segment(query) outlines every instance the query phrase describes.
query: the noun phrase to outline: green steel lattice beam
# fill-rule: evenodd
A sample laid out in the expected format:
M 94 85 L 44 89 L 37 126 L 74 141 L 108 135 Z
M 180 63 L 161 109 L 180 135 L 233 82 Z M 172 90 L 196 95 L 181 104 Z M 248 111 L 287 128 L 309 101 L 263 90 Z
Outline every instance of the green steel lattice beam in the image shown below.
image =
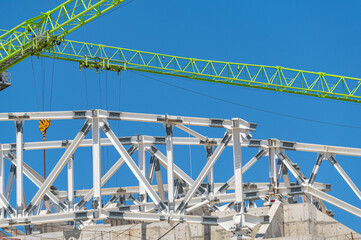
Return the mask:
M 68 0 L 54 9 L 33 18 L 27 20 L 10 30 L 0 35 L 0 73 L 6 70 L 29 56 L 40 52 L 51 47 L 55 44 L 62 40 L 63 37 L 85 24 L 89 22 L 123 2 L 125 0 Z
M 74 41 L 65 40 L 61 45 L 56 45 L 52 48 L 40 54 L 40 56 L 70 61 L 78 62 L 81 67 L 89 67 L 92 69 L 104 69 L 113 71 L 130 70 L 154 73 L 205 81 L 270 90 L 346 101 L 357 102 L 361 102 L 361 79 L 317 72 L 306 71 L 275 66 L 268 66 L 226 62 L 180 57 L 169 55 L 128 49 Z

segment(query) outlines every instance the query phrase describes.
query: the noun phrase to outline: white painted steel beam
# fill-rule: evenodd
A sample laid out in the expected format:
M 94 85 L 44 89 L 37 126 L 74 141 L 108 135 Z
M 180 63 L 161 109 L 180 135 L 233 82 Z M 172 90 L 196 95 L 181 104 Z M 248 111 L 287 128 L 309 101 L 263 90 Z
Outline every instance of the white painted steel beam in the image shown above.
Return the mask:
M 25 210 L 25 215 L 30 215 L 39 203 L 50 187 L 56 179 L 56 178 L 59 174 L 75 151 L 80 143 L 84 138 L 90 130 L 92 124 L 88 121 L 86 121 L 80 131 L 73 140 L 68 147 L 45 181 L 33 198 Z
M 343 169 L 335 158 L 334 156 L 329 156 L 328 159 L 331 163 L 336 169 L 342 177 L 350 187 L 360 200 L 361 200 L 361 193 L 360 191 L 351 179 Z
M 104 175 L 101 179 L 101 186 L 103 186 L 119 169 L 124 163 L 124 162 L 123 158 L 120 158 Z M 84 197 L 84 198 L 77 203 L 75 208 L 78 209 L 80 209 L 84 207 L 92 197 L 93 195 L 93 189 L 87 190 L 87 192 Z M 127 151 L 130 156 L 134 153 L 137 149 L 138 148 L 133 145 Z
M 232 119 L 233 123 L 232 134 L 234 146 L 233 144 L 233 155 L 234 173 L 235 191 L 236 199 L 235 204 L 236 212 L 239 213 L 243 213 L 244 204 L 243 201 L 243 189 L 242 168 L 242 163 L 241 142 L 241 136 L 239 127 L 240 123 L 239 124 L 239 119 Z
M 92 119 L 92 150 L 93 182 L 93 197 L 92 208 L 95 209 L 101 208 L 102 204 L 101 193 L 101 150 L 100 139 L 99 116 L 98 118 L 99 113 L 98 111 L 94 111 L 94 115 L 95 115 Z
M 258 153 L 242 167 L 242 173 L 245 173 L 251 167 L 260 159 L 268 153 L 263 149 L 260 149 Z M 232 183 L 234 183 L 234 174 L 227 182 L 218 188 L 217 193 L 221 193 L 225 191 L 229 188 Z
M 324 157 L 322 153 L 318 154 L 316 162 L 310 176 L 309 180 L 309 184 L 313 184 L 317 175 L 318 171 L 320 167 Z
M 196 192 L 211 168 L 215 163 L 218 158 L 228 143 L 232 136 L 233 135 L 227 131 L 229 130 L 227 130 L 220 144 L 216 149 L 212 155 L 210 159 L 200 173 L 191 188 L 187 193 L 182 202 L 178 205 L 177 210 L 176 212 L 179 213 L 183 212 L 191 198 Z
M 176 124 L 175 126 L 180 129 L 201 140 L 205 142 L 208 140 L 208 137 L 205 136 L 185 126 L 181 124 Z
M 101 128 L 106 135 L 111 141 L 116 149 L 122 157 L 135 176 L 138 180 L 138 181 L 142 183 L 147 192 L 150 197 L 154 202 L 158 208 L 160 212 L 164 211 L 167 208 L 161 200 L 160 198 L 152 188 L 148 181 L 146 179 L 142 174 L 131 157 L 117 138 L 107 123 L 108 122 L 103 121 Z
M 212 167 L 209 172 L 207 177 L 208 183 L 208 193 L 213 194 L 214 190 L 214 171 L 213 167 Z M 207 161 L 209 161 L 210 160 L 213 153 L 213 146 L 209 145 L 205 147 L 207 156 Z
M 29 166 L 24 162 L 23 163 L 23 171 L 24 175 L 30 179 L 36 186 L 40 188 L 44 182 L 45 181 L 43 177 L 42 177 L 35 171 Z M 56 205 L 63 211 L 66 209 L 64 205 L 59 199 L 58 197 L 53 194 L 49 189 L 46 193 L 46 194 L 52 202 Z M 17 166 L 17 156 L 12 152 L 7 152 L 6 154 L 6 158 L 15 166 Z
M 168 193 L 167 195 L 168 199 L 168 207 L 169 213 L 173 213 L 175 208 L 174 203 L 174 196 L 175 192 L 174 185 L 174 171 L 173 150 L 173 125 L 171 124 L 166 123 L 165 125 L 166 135 L 166 141 L 167 161 L 167 173 Z
M 298 184 L 302 184 L 305 183 L 305 179 L 300 175 L 294 167 L 289 159 L 285 153 L 280 152 L 278 153 L 277 154 L 278 158 L 279 158 L 291 173 L 297 180 L 300 183 Z
M 145 178 L 146 175 L 146 164 L 145 147 L 143 141 L 143 137 L 141 136 L 137 136 L 139 137 L 138 150 L 138 163 L 139 169 L 141 173 Z M 141 182 L 139 182 L 139 187 L 140 191 L 139 196 L 139 200 L 141 203 L 145 203 L 147 202 L 146 191 Z M 147 177 L 148 183 L 149 181 Z
M 68 206 L 68 210 L 74 210 L 74 156 L 75 155 L 71 156 L 67 164 L 67 170 L 68 188 L 67 194 Z
M 151 146 L 147 146 L 146 148 L 149 153 L 154 156 L 158 159 L 160 164 L 166 169 L 168 169 L 167 162 L 167 157 L 160 151 L 154 146 L 153 145 Z M 194 182 L 194 180 L 182 170 L 175 164 L 174 165 L 174 174 L 179 178 L 185 181 L 189 186 L 193 186 Z
M 306 192 L 309 194 L 333 205 L 356 216 L 361 218 L 361 209 L 358 208 L 341 200 L 334 197 L 328 194 L 316 189 L 313 187 L 309 185 L 308 185 L 306 189 Z
M 17 168 L 16 173 L 16 191 L 17 215 L 22 217 L 23 213 L 25 204 L 24 200 L 23 191 L 23 129 L 24 121 L 22 120 L 17 120 L 15 121 L 16 129 L 16 152 L 17 154 L 16 163 Z

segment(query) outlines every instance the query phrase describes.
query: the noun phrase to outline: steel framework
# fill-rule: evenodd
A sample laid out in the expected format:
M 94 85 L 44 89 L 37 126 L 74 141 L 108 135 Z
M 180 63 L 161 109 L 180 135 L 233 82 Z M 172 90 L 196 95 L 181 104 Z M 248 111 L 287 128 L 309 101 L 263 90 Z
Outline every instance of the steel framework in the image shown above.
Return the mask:
M 361 218 L 361 209 L 328 194 L 330 184 L 314 182 L 323 160 L 328 160 L 361 200 L 361 192 L 342 168 L 336 157 L 340 155 L 361 157 L 361 149 L 310 144 L 271 139 L 265 140 L 254 140 L 250 134 L 256 130 L 257 125 L 238 118 L 224 119 L 201 118 L 165 115 L 118 112 L 99 110 L 81 111 L 14 113 L 0 113 L 0 122 L 14 121 L 16 128 L 16 143 L 5 143 L 0 145 L 0 227 L 5 229 L 11 226 L 34 225 L 68 221 L 76 223 L 79 228 L 106 219 L 115 220 L 168 221 L 218 225 L 237 234 L 248 235 L 257 224 L 268 225 L 269 216 L 258 216 L 247 213 L 247 209 L 255 205 L 255 200 L 262 200 L 269 205 L 280 201 L 297 202 L 301 195 L 302 200 L 315 203 L 320 210 L 328 213 L 323 201 L 331 204 Z M 23 127 L 25 122 L 40 119 L 85 121 L 83 125 L 72 140 L 65 140 L 42 142 L 23 142 Z M 191 145 L 204 147 L 207 162 L 194 180 L 174 162 L 177 158 L 173 149 L 181 145 Z M 64 149 L 64 153 L 56 163 L 49 176 L 45 179 L 24 161 L 23 152 L 41 149 Z M 119 137 L 113 131 L 108 120 L 145 122 L 164 125 L 164 132 L 159 136 L 142 135 Z M 73 157 L 77 148 L 92 148 L 92 159 L 82 159 L 82 164 L 92 164 L 92 185 L 88 189 L 74 190 L 74 161 L 81 161 Z M 233 166 L 229 166 L 231 177 L 225 184 L 217 182 L 213 167 L 226 147 L 233 148 Z M 318 154 L 310 177 L 306 177 L 287 155 L 287 151 L 304 151 Z M 242 179 L 243 174 L 262 158 L 268 156 L 269 182 L 258 182 L 244 183 Z M 104 188 L 105 184 L 122 166 L 126 164 L 139 182 L 139 186 L 117 186 L 113 188 Z M 107 146 L 113 146 L 121 157 L 101 177 L 101 150 Z M 213 138 L 194 130 L 195 126 L 220 128 L 224 129 L 223 137 Z M 28 178 L 38 187 L 38 191 L 33 194 L 30 201 L 25 201 L 23 180 L 24 176 Z M 207 206 L 211 212 L 223 211 L 227 213 L 224 217 L 195 215 L 194 211 Z M 54 183 L 62 171 L 67 171 L 67 189 L 63 190 L 55 188 Z M 244 165 L 242 158 L 242 150 L 255 147 L 259 152 Z M 4 172 L 4 158 L 11 162 L 11 168 L 6 182 Z M 12 203 L 9 199 L 16 178 L 16 202 Z M 174 136 L 174 127 L 190 135 L 190 137 Z M 160 165 L 167 171 L 165 185 L 163 182 Z M 104 196 L 112 196 L 108 202 L 104 201 Z M 146 160 L 146 151 L 151 156 L 150 161 Z M 138 160 L 131 156 L 137 151 Z M 164 154 L 159 148 L 165 144 Z M 100 132 L 104 133 L 107 138 L 101 138 Z M 262 236 L 262 227 L 257 236 Z M 91 137 L 85 138 L 90 131 Z M 290 176 L 296 180 L 291 182 Z
M 3 33 L 0 37 L 0 73 L 4 71 L 33 54 L 36 54 L 55 45 L 60 43 L 64 36 L 70 33 L 120 4 L 125 0 L 68 0 L 55 8 L 44 13 L 36 17 L 27 20 L 10 30 Z
M 339 100 L 355 102 L 361 102 L 361 79 L 331 74 L 294 69 L 277 66 L 270 66 L 228 62 L 190 58 L 123 48 L 68 40 L 64 40 L 61 45 L 57 45 L 41 53 L 40 56 L 45 57 L 77 62 L 83 67 L 87 67 L 104 70 L 103 69 L 119 72 L 126 69 L 193 79 L 218 83 L 270 90 Z

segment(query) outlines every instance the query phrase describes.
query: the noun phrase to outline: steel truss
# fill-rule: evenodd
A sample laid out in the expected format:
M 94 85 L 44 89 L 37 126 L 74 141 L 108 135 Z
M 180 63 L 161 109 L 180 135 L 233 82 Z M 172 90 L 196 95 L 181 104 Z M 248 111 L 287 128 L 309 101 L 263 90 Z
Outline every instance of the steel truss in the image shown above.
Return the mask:
M 12 226 L 30 226 L 64 221 L 75 222 L 79 228 L 95 223 L 99 220 L 169 221 L 218 225 L 241 234 L 249 234 L 257 224 L 268 224 L 269 216 L 258 216 L 247 213 L 247 209 L 255 205 L 255 201 L 260 199 L 269 204 L 282 201 L 293 203 L 301 196 L 302 200 L 315 203 L 320 210 L 328 213 L 323 201 L 338 207 L 361 218 L 361 209 L 328 194 L 331 185 L 314 182 L 322 162 L 326 159 L 333 165 L 360 200 L 361 192 L 342 168 L 336 157 L 342 155 L 361 157 L 361 149 L 330 146 L 283 141 L 275 139 L 261 140 L 251 139 L 251 133 L 256 130 L 257 125 L 238 118 L 228 119 L 201 118 L 165 115 L 113 112 L 101 110 L 82 111 L 14 113 L 0 113 L 0 121 L 14 121 L 16 128 L 16 143 L 5 143 L 0 145 L 0 227 L 6 229 Z M 66 140 L 42 142 L 23 142 L 23 127 L 25 122 L 42 119 L 60 120 L 71 119 L 83 119 L 84 124 L 72 140 Z M 191 145 L 204 147 L 207 161 L 200 173 L 193 179 L 174 162 L 175 157 L 173 149 L 179 145 Z M 32 167 L 24 162 L 23 151 L 36 150 L 42 149 L 64 149 L 64 152 L 46 179 L 42 178 Z M 93 181 L 89 189 L 74 190 L 74 153 L 77 148 L 92 148 Z M 162 136 L 149 136 L 141 135 L 121 137 L 115 135 L 108 120 L 145 122 L 163 124 L 165 130 Z M 226 147 L 233 147 L 233 176 L 225 183 L 215 182 L 216 176 L 213 167 Z M 318 154 L 315 164 L 310 177 L 306 177 L 287 155 L 287 151 L 300 151 L 313 152 Z M 241 176 L 263 157 L 269 157 L 269 182 L 260 182 L 244 183 Z M 117 186 L 113 188 L 104 188 L 105 184 L 123 165 L 127 165 L 139 182 L 139 186 Z M 104 146 L 113 146 L 121 156 L 101 177 L 101 151 Z M 219 138 L 212 138 L 193 130 L 194 126 L 224 128 L 224 136 Z M 23 181 L 24 175 L 40 189 L 25 202 Z M 68 189 L 58 190 L 53 184 L 62 171 L 67 171 Z M 245 164 L 243 164 L 241 149 L 257 147 L 258 153 Z M 196 215 L 196 210 L 206 207 L 212 212 L 223 211 L 227 213 L 224 217 Z M 4 172 L 4 158 L 11 162 L 11 168 L 6 182 Z M 14 179 L 16 183 L 16 202 L 9 201 Z M 180 129 L 192 137 L 182 137 L 174 136 L 174 128 Z M 167 171 L 166 180 L 167 184 L 162 183 L 161 166 Z M 166 145 L 165 152 L 160 151 L 160 145 Z M 138 161 L 131 156 L 138 151 Z M 146 160 L 146 151 L 151 155 L 150 161 Z M 294 177 L 295 182 L 291 182 L 288 172 Z M 110 200 L 105 203 L 105 196 L 111 196 Z M 85 138 L 91 130 L 91 138 Z M 107 138 L 101 138 L 101 131 Z M 44 199 L 45 211 L 42 203 Z

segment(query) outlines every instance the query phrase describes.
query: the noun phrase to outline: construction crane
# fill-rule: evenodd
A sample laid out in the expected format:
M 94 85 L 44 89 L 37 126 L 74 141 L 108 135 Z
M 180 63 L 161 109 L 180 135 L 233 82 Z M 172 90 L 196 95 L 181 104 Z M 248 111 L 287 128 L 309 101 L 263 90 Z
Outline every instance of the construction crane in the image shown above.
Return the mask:
M 27 20 L 12 29 L 8 31 L 2 31 L 3 33 L 0 37 L 0 91 L 5 89 L 11 85 L 9 74 L 6 70 L 30 56 L 38 54 L 55 46 L 60 45 L 66 35 L 74 31 L 80 27 L 112 9 L 125 0 L 99 0 L 95 1 L 79 0 L 69 0 L 53 9 L 41 15 Z M 39 121 L 39 129 L 42 133 L 43 137 L 43 141 L 45 141 L 46 132 L 50 125 L 50 119 L 43 119 Z M 45 149 L 44 152 L 44 179 L 46 176 L 46 172 Z
M 332 99 L 354 102 L 361 102 L 361 79 L 331 74 L 294 69 L 277 66 L 270 66 L 229 62 L 199 59 L 162 54 L 105 45 L 68 40 L 63 40 L 61 43 L 54 46 L 34 55 L 50 58 L 78 62 L 80 67 L 101 70 L 119 71 L 128 70 L 147 72 L 204 81 L 262 89 Z
M 0 90 L 4 89 L 9 86 L 8 74 L 3 73 L 8 69 L 18 63 L 30 56 L 39 53 L 56 45 L 61 43 L 66 35 L 72 32 L 106 12 L 107 12 L 123 2 L 125 0 L 99 0 L 95 1 L 81 0 L 69 0 L 55 8 L 38 16 L 27 20 L 10 30 L 3 33 L 0 37 L 0 73 L 2 73 L 0 79 Z
M 250 64 L 236 63 L 189 58 L 122 48 L 68 40 L 63 37 L 102 14 L 106 12 L 123 2 L 125 0 L 99 0 L 94 3 L 84 0 L 69 0 L 53 9 L 34 18 L 25 21 L 9 31 L 4 30 L 0 38 L 0 91 L 11 85 L 6 70 L 28 57 L 34 55 L 78 62 L 81 67 L 119 71 L 126 69 L 187 78 L 198 80 L 270 90 L 354 102 L 361 102 L 361 79 L 317 72 L 307 71 L 275 66 L 269 66 Z
M 81 42 L 77 41 L 65 40 L 61 45 L 57 45 L 39 54 L 40 56 L 45 57 L 78 62 L 82 68 L 86 68 L 115 71 L 128 70 L 140 71 L 173 76 L 218 83 L 270 90 L 339 100 L 355 102 L 361 102 L 361 79 L 330 74 L 286 68 L 278 66 L 269 66 L 208 60 L 176 56 L 165 54 L 155 53 L 97 44 Z
M 182 57 L 69 40 L 65 40 L 64 36 L 123 2 L 125 0 L 100 0 L 96 1 L 78 0 L 69 0 L 56 8 L 39 16 L 28 20 L 0 36 L 0 90 L 10 86 L 9 74 L 6 70 L 32 55 L 77 62 L 81 68 L 116 71 L 132 70 L 212 82 L 256 88 L 346 101 L 361 102 L 361 95 L 360 91 L 361 79 L 323 73 L 306 71 L 281 67 L 216 61 Z M 17 174 L 19 185 L 17 192 L 17 209 L 12 208 L 7 199 L 1 197 L 1 204 L 10 217 L 26 217 L 27 220 L 16 224 L 30 224 L 27 218 L 31 216 L 46 194 L 59 210 L 65 212 L 74 210 L 74 200 L 67 206 L 56 195 L 52 185 L 62 169 L 72 157 L 74 152 L 81 144 L 89 130 L 93 128 L 92 137 L 94 166 L 100 165 L 100 129 L 104 132 L 118 151 L 127 164 L 133 167 L 141 186 L 139 192 L 149 193 L 160 213 L 183 214 L 185 210 L 190 211 L 209 203 L 201 198 L 199 203 L 186 209 L 192 196 L 199 191 L 214 191 L 203 189 L 202 182 L 227 144 L 232 140 L 236 162 L 242 162 L 240 151 L 242 141 L 240 137 L 249 138 L 248 131 L 254 131 L 256 125 L 237 118 L 228 120 L 192 118 L 152 115 L 150 119 L 145 119 L 143 114 L 130 114 L 132 121 L 165 122 L 167 135 L 161 143 L 167 145 L 167 156 L 159 155 L 159 151 L 153 146 L 144 146 L 142 136 L 137 136 L 138 151 L 141 152 L 139 159 L 144 158 L 146 150 L 154 157 L 167 161 L 168 183 L 173 182 L 173 145 L 173 129 L 173 125 L 195 136 L 199 145 L 207 144 L 209 161 L 199 177 L 194 181 L 177 168 L 177 172 L 191 188 L 177 207 L 174 203 L 173 185 L 168 184 L 168 207 L 163 202 L 165 197 L 158 197 L 144 173 L 140 172 L 130 156 L 136 150 L 130 137 L 128 144 L 132 146 L 127 152 L 121 143 L 104 119 L 117 120 L 124 120 L 124 113 L 96 110 L 58 113 L 64 119 L 92 118 L 91 122 L 87 120 L 74 141 L 51 142 L 51 147 L 66 148 L 66 152 L 47 179 L 44 173 L 43 179 L 24 165 L 30 176 L 37 184 L 39 191 L 27 206 L 22 194 L 22 153 L 24 149 L 22 135 L 23 119 L 39 120 L 39 129 L 43 132 L 43 142 L 51 119 L 57 119 L 49 113 L 36 114 L 4 115 L 2 121 L 22 120 L 17 121 L 17 144 L 8 144 L 7 158 L 19 164 Z M 300 185 L 291 186 L 288 177 L 288 170 L 282 172 L 288 186 L 282 194 L 305 193 L 314 196 L 317 203 L 321 205 L 322 211 L 326 212 L 322 200 L 338 205 L 357 216 L 361 216 L 359 209 L 333 199 L 322 192 L 330 190 L 327 185 L 314 184 L 322 190 L 313 188 L 314 177 L 322 160 L 329 160 L 337 169 L 359 198 L 361 193 L 338 164 L 333 155 L 325 153 L 325 156 L 319 155 L 310 179 L 312 184 L 305 189 L 301 189 Z M 277 156 L 296 178 L 301 182 L 309 182 L 284 153 L 284 150 L 304 150 L 303 145 L 295 142 L 256 140 L 248 143 L 248 147 L 259 147 L 260 151 L 247 166 L 248 168 L 266 154 L 266 149 L 271 148 L 273 169 L 269 171 L 274 187 L 277 188 L 279 177 L 276 172 L 275 148 L 277 147 Z M 187 123 L 197 126 L 222 127 L 232 130 L 233 137 L 227 130 L 223 138 L 216 139 L 213 143 L 208 142 L 208 138 L 180 124 L 187 120 L 195 121 Z M 81 210 L 94 195 L 92 209 L 99 209 L 101 196 L 102 179 L 98 171 L 94 176 L 94 188 L 75 206 L 75 210 Z M 239 165 L 235 170 L 235 176 L 219 188 L 216 193 L 224 191 L 234 182 L 236 186 L 236 210 L 243 214 L 243 183 L 237 180 L 242 177 L 242 169 Z M 75 214 L 75 219 L 80 222 L 88 220 L 87 211 Z M 218 224 L 213 218 L 197 219 L 197 223 Z M 322 150 L 328 148 L 339 154 L 343 153 L 340 148 L 323 146 L 317 146 Z M 47 223 L 47 219 L 35 217 L 31 221 L 36 224 Z M 346 149 L 348 155 L 359 156 L 359 149 Z M 73 177 L 73 163 L 67 166 L 69 175 Z M 68 199 L 74 199 L 74 190 L 68 190 Z M 247 135 L 240 135 L 244 124 Z M 113 217 L 120 212 L 110 212 L 108 217 Z M 106 182 L 114 173 L 110 172 L 106 177 Z M 62 221 L 73 220 L 73 216 L 69 216 Z M 311 152 L 320 152 L 307 145 Z M 219 145 L 213 155 L 213 145 Z M 264 191 L 270 191 L 268 182 Z M 15 145 L 17 156 L 12 152 Z M 35 143 L 39 146 L 43 147 L 44 143 Z M 156 216 L 160 221 L 165 217 Z M 69 189 L 75 187 L 70 182 Z M 238 225 L 242 220 L 234 220 Z M 100 218 L 94 214 L 93 219 Z M 27 148 L 35 147 L 30 144 Z M 95 171 L 101 169 L 94 167 Z M 158 183 L 160 189 L 163 185 Z M 157 141 L 161 138 L 154 137 Z M 187 141 L 181 144 L 191 143 Z M 180 218 L 180 222 L 185 220 Z

